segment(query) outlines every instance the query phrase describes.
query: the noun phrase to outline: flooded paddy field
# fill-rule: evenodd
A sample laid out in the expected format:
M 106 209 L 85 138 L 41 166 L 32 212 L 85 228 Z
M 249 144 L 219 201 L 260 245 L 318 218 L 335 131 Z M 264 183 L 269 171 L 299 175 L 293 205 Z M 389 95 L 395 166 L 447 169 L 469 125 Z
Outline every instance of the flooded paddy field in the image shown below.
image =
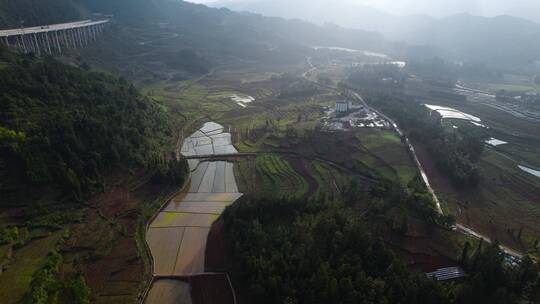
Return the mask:
M 145 303 L 175 304 L 181 303 L 184 304 L 192 304 L 190 285 L 189 283 L 180 280 L 166 279 L 160 279 L 155 282 L 146 299 Z
M 206 123 L 201 129 L 190 136 L 191 137 L 186 138 L 182 147 L 181 152 L 184 156 L 218 155 L 231 154 L 235 154 L 239 152 L 236 149 L 232 144 L 230 133 L 224 133 L 224 127 L 215 123 Z
M 234 174 L 233 164 L 225 161 L 190 162 L 191 180 L 186 191 L 173 198 L 155 217 L 150 224 L 146 236 L 147 243 L 151 251 L 154 263 L 154 275 L 169 277 L 184 278 L 205 273 L 205 257 L 208 234 L 212 225 L 224 211 L 226 207 L 242 196 L 238 191 Z M 231 155 L 237 152 L 232 145 L 230 133 L 224 133 L 224 127 L 216 123 L 210 122 L 205 124 L 185 140 L 181 153 L 187 156 L 221 154 L 217 148 L 222 147 L 230 147 L 228 151 Z M 210 292 L 212 289 L 194 291 L 194 286 L 190 283 L 184 283 L 173 280 L 158 280 L 153 285 L 145 303 L 191 303 L 191 296 L 196 295 L 200 297 L 201 293 Z M 185 302 L 173 302 L 178 298 L 184 298 Z M 187 287 L 189 300 L 185 291 Z M 198 301 L 192 303 L 208 303 Z M 200 147 L 207 147 L 201 151 Z

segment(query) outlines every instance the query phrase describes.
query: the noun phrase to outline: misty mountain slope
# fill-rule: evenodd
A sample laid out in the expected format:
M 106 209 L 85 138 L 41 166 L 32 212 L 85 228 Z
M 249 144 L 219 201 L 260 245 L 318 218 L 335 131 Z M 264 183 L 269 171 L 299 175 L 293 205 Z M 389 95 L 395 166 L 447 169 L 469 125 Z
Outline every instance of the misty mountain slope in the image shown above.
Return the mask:
M 450 58 L 465 61 L 477 61 L 494 64 L 517 65 L 532 63 L 540 57 L 540 25 L 526 20 L 509 16 L 501 16 L 492 18 L 478 17 L 465 14 L 462 14 L 428 22 L 424 26 L 410 27 L 403 26 L 400 31 L 395 33 L 391 38 L 396 39 L 400 37 L 413 44 L 429 44 L 438 47 L 443 54 Z
M 307 0 L 298 0 L 294 1 L 280 0 L 267 1 L 267 0 L 250 1 L 242 0 L 221 0 L 208 4 L 214 7 L 225 7 L 237 11 L 246 11 L 271 16 L 287 18 L 300 18 L 318 24 L 333 23 L 344 27 L 361 29 L 371 31 L 380 31 L 380 25 L 387 22 L 391 22 L 394 16 L 365 5 L 344 3 L 335 1 L 317 0 L 313 1 Z
M 265 15 L 304 19 L 317 23 L 331 22 L 342 26 L 380 32 L 388 39 L 394 41 L 403 41 L 413 45 L 429 45 L 435 47 L 439 54 L 450 60 L 478 62 L 501 66 L 522 65 L 527 65 L 537 60 L 540 56 L 540 25 L 531 21 L 511 16 L 502 16 L 491 18 L 461 14 L 439 19 L 423 15 L 405 16 L 397 16 L 385 13 L 369 7 L 336 1 L 320 0 L 302 0 L 293 2 L 282 0 L 261 0 L 257 1 L 223 0 L 211 4 L 218 7 L 226 7 L 236 10 L 256 12 Z
M 66 22 L 79 19 L 81 15 L 80 7 L 71 0 L 0 0 L 0 28 L 6 28 L 19 27 L 24 20 L 24 26 L 34 26 L 52 23 Z
M 382 51 L 390 47 L 380 34 L 373 32 L 340 28 L 335 26 L 323 27 L 307 22 L 298 20 L 286 20 L 279 18 L 269 18 L 254 14 L 239 13 L 224 9 L 218 9 L 179 0 L 118 0 L 114 1 L 106 0 L 64 0 L 56 1 L 48 0 L 38 5 L 34 5 L 38 0 L 22 0 L 15 2 L 7 0 L 0 0 L 0 16 L 4 16 L 11 27 L 16 26 L 12 21 L 20 18 L 15 12 L 24 11 L 24 16 L 42 16 L 37 23 L 44 24 L 91 17 L 93 13 L 109 14 L 114 15 L 114 19 L 130 26 L 145 26 L 168 22 L 187 33 L 196 33 L 201 39 L 217 39 L 222 43 L 224 38 L 229 38 L 228 42 L 249 41 L 255 41 L 271 45 L 277 41 L 282 42 L 307 45 L 336 44 L 340 46 L 359 48 L 368 48 L 375 51 Z M 55 11 L 47 11 L 42 7 L 48 7 L 47 2 L 56 2 L 49 7 Z M 214 41 L 206 40 L 207 44 L 212 45 Z
M 219 9 L 177 0 L 61 0 L 51 7 L 55 7 L 55 12 L 48 12 L 40 5 L 30 5 L 38 0 L 22 0 L 18 2 L 0 0 L 0 3 L 10 3 L 10 9 L 0 9 L 0 15 L 11 21 L 7 27 L 18 26 L 13 21 L 19 18 L 13 11 L 24 11 L 26 16 L 41 16 L 33 23 L 44 24 L 91 18 L 96 13 L 115 15 L 113 21 L 99 41 L 88 49 L 94 52 L 80 51 L 87 55 L 92 55 L 95 63 L 106 69 L 113 70 L 131 79 L 137 78 L 134 73 L 138 75 L 151 74 L 159 78 L 168 77 L 173 74 L 183 78 L 201 75 L 183 67 L 196 65 L 196 70 L 207 72 L 215 65 L 223 64 L 229 60 L 248 60 L 273 65 L 297 63 L 304 60 L 310 54 L 312 46 L 336 46 L 392 54 L 395 47 L 384 39 L 379 33 L 338 27 L 333 25 L 322 26 L 299 20 L 287 20 L 276 17 L 266 17 L 251 13 L 240 13 L 225 9 Z M 156 49 L 152 43 L 144 45 L 144 41 L 158 41 L 166 47 Z M 192 54 L 191 58 L 200 58 L 202 65 L 189 59 L 185 54 Z M 65 12 L 66 17 L 59 17 L 60 12 Z M 177 35 L 175 39 L 168 39 L 172 34 Z M 160 28 L 159 24 L 166 24 L 166 28 Z M 138 54 L 148 54 L 138 58 Z

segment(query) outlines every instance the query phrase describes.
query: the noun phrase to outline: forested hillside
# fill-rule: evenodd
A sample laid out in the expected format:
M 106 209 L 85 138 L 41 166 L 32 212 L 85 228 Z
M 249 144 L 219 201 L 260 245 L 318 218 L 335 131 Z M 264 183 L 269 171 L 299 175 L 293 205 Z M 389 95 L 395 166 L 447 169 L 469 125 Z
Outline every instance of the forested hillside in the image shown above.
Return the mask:
M 64 65 L 52 59 L 38 59 L 30 57 L 19 57 L 3 51 L 1 55 L 0 84 L 0 166 L 2 190 L 7 191 L 19 186 L 18 182 L 37 184 L 55 185 L 69 192 L 73 191 L 78 194 L 102 183 L 103 175 L 118 164 L 137 164 L 146 166 L 157 163 L 161 156 L 158 138 L 171 133 L 164 112 L 158 105 L 142 97 L 133 86 L 123 80 L 105 74 L 86 71 Z
M 477 248 L 465 247 L 461 259 L 470 277 L 460 281 L 447 284 L 428 279 L 425 275 L 410 272 L 373 230 L 372 222 L 397 203 L 394 191 L 373 192 L 371 198 L 354 194 L 344 201 L 330 202 L 322 200 L 310 201 L 292 200 L 248 200 L 236 203 L 226 211 L 225 218 L 231 240 L 234 245 L 235 276 L 252 298 L 252 303 L 322 303 L 408 303 L 412 304 L 461 303 L 518 303 L 525 298 L 535 299 L 539 287 L 538 268 L 528 257 L 517 267 L 507 267 L 503 254 L 496 244 L 484 247 L 481 242 Z M 368 211 L 364 218 L 355 207 L 355 202 L 368 199 L 377 200 L 378 207 Z
M 74 3 L 72 0 L 0 0 L 0 28 L 6 28 L 21 27 L 21 21 L 24 21 L 24 26 L 35 26 L 53 23 L 58 23 L 71 21 L 80 19 L 81 14 L 80 9 Z

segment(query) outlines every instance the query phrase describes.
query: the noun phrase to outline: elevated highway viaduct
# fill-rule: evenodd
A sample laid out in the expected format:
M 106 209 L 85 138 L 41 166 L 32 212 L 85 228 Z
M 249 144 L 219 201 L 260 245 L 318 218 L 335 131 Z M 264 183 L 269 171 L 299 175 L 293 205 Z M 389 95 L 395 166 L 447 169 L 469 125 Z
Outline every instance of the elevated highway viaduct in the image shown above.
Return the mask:
M 61 54 L 68 49 L 74 49 L 81 48 L 96 40 L 111 19 L 105 19 L 103 20 L 85 20 L 74 22 L 39 26 L 35 27 L 0 30 L 0 44 L 17 51 L 24 53 L 33 53 L 37 55 L 48 54 L 48 55 Z

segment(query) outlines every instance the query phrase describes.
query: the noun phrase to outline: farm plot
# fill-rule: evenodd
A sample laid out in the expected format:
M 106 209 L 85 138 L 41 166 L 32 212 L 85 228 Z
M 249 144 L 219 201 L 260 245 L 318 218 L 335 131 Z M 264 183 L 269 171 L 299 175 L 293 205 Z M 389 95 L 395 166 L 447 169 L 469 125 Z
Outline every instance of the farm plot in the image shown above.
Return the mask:
M 239 153 L 234 146 L 233 147 L 230 133 L 224 133 L 224 127 L 214 122 L 207 122 L 200 129 L 187 138 L 186 138 L 182 147 L 181 152 L 184 156 L 209 155 L 213 155 L 234 154 Z
M 179 280 L 165 279 L 160 279 L 153 283 L 152 287 L 144 303 L 147 304 L 178 304 L 176 303 L 191 304 L 192 302 L 190 291 L 190 284 Z
M 153 222 L 150 227 L 153 228 L 180 227 L 210 227 L 213 222 L 220 216 L 215 214 L 195 213 L 166 212 L 160 212 L 156 218 Z
M 379 172 L 386 177 L 398 180 L 405 185 L 419 173 L 408 152 L 407 146 L 403 144 L 398 136 L 394 132 L 377 130 L 362 130 L 356 133 L 356 137 L 359 141 L 362 148 L 366 150 L 372 157 L 372 161 L 368 161 L 364 158 L 360 160 L 373 169 Z
M 183 202 L 174 202 L 170 204 L 166 207 L 164 211 L 167 212 L 195 213 L 215 214 L 220 215 L 229 204 L 230 203 L 224 202 L 219 202 L 197 201 L 187 201 Z
M 234 175 L 233 164 L 225 161 L 205 162 L 189 162 L 192 173 L 188 192 L 180 194 L 165 206 L 152 221 L 146 235 L 147 241 L 154 259 L 154 275 L 175 276 L 189 276 L 205 272 L 205 253 L 207 240 L 211 225 L 216 221 L 226 207 L 242 196 L 238 191 Z M 223 131 L 223 127 L 215 123 L 207 123 L 202 128 L 187 139 L 182 150 L 183 155 L 196 155 L 201 152 L 205 153 L 211 149 L 227 147 L 232 154 L 237 152 L 231 144 L 231 136 Z M 154 284 L 145 303 L 191 303 L 191 298 L 181 301 L 177 300 L 184 296 L 184 286 L 179 286 L 176 281 L 159 281 Z M 185 282 L 189 295 L 189 284 Z M 175 288 L 180 290 L 173 292 Z
M 285 195 L 299 197 L 303 196 L 308 190 L 308 183 L 302 176 L 295 171 L 289 162 L 278 156 L 272 155 L 264 155 L 256 158 L 255 161 L 256 172 L 261 181 L 262 193 L 269 195 Z
M 195 193 L 237 193 L 238 191 L 235 180 L 233 169 L 233 164 L 223 161 L 219 161 L 215 162 L 202 162 L 193 172 L 190 187 L 190 192 Z
M 181 246 L 178 252 L 178 257 L 173 274 L 178 276 L 185 275 L 203 273 L 204 269 L 205 253 L 207 238 L 210 228 L 191 227 L 187 227 L 185 231 Z
M 189 193 L 183 197 L 183 201 L 187 202 L 192 201 L 218 202 L 231 203 L 238 199 L 243 195 L 240 193 Z
M 316 161 L 311 163 L 311 168 L 316 174 L 313 175 L 319 185 L 317 193 L 321 194 L 325 194 L 330 193 L 339 194 L 341 189 L 346 186 L 348 186 L 350 182 L 350 178 L 348 176 L 341 173 L 337 169 L 320 162 Z
M 150 228 L 147 233 L 147 242 L 154 258 L 154 273 L 160 275 L 171 275 L 177 260 L 177 253 L 182 241 L 185 230 L 185 227 L 173 227 L 171 228 Z
M 216 166 L 217 166 L 216 162 L 211 162 L 206 170 L 202 179 L 202 181 L 198 189 L 193 192 L 203 193 L 207 193 L 212 192 L 213 188 L 216 170 Z
M 228 193 L 238 193 L 239 191 L 236 182 L 234 174 L 233 164 L 231 163 L 226 163 L 225 172 L 225 192 Z

